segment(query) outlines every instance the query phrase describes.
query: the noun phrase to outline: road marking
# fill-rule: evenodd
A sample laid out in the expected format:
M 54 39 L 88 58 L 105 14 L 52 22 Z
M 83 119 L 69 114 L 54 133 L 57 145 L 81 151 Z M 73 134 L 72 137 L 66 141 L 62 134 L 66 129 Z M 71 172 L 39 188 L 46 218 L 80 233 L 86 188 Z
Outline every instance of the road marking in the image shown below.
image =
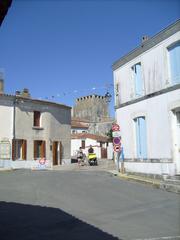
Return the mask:
M 180 236 L 166 236 L 168 237 L 164 237 L 150 238 L 136 239 L 131 239 L 134 240 L 162 240 L 175 239 L 173 240 L 178 239 L 180 239 Z

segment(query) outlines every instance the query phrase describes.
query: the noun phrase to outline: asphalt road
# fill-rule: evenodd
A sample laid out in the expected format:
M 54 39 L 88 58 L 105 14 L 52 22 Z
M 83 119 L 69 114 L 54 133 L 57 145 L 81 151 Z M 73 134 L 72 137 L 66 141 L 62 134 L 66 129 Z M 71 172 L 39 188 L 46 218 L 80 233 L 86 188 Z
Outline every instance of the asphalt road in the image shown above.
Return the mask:
M 34 239 L 43 240 L 57 240 L 61 239 L 66 240 L 91 240 L 105 240 L 122 239 L 126 240 L 143 239 L 153 240 L 162 239 L 180 239 L 180 199 L 179 195 L 154 188 L 149 185 L 121 180 L 105 172 L 71 171 L 41 171 L 18 170 L 11 172 L 0 172 L 0 240 L 26 239 L 30 240 Z

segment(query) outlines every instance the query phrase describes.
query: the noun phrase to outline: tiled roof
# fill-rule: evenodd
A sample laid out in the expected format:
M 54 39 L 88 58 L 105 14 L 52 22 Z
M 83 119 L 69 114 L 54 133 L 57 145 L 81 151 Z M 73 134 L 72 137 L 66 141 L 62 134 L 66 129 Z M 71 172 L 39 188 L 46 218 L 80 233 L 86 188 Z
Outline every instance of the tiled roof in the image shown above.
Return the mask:
M 14 101 L 14 99 L 19 100 L 23 100 L 25 102 L 31 102 L 36 104 L 37 102 L 37 104 L 52 105 L 59 107 L 70 109 L 71 109 L 71 107 L 60 103 L 48 101 L 46 100 L 34 99 L 21 96 L 18 96 L 9 94 L 1 93 L 0 96 L 0 98 L 10 99 L 10 100 Z
M 75 133 L 77 134 L 72 134 L 71 137 L 71 139 L 84 139 L 89 138 L 97 141 L 98 142 L 108 142 L 109 140 L 109 138 L 105 136 L 103 136 L 87 133 Z
M 78 119 L 76 119 L 72 118 L 71 121 L 71 128 L 79 128 L 88 129 L 89 128 L 89 124 L 86 122 L 82 120 Z

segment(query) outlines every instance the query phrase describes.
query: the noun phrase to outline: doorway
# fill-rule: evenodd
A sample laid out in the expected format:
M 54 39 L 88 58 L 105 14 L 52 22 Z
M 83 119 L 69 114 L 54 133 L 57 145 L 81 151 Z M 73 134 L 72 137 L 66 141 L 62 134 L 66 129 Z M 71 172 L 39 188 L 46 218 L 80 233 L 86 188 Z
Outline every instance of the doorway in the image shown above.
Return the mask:
M 52 148 L 53 161 L 53 165 L 61 165 L 62 163 L 62 146 L 61 142 L 57 141 L 53 141 Z
M 53 165 L 58 165 L 58 143 L 59 142 L 55 141 L 54 140 L 52 149 L 53 153 Z
M 172 130 L 173 128 L 173 139 L 174 149 L 173 147 L 174 151 L 174 161 L 176 164 L 176 173 L 179 174 L 180 174 L 180 108 L 177 108 L 173 110 L 173 120 L 172 122 L 173 126 Z

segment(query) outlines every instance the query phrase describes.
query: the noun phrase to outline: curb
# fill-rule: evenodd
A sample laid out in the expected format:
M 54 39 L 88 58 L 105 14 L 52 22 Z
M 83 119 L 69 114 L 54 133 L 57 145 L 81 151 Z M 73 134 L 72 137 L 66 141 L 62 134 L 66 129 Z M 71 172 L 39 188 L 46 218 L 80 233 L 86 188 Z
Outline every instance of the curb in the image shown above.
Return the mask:
M 175 184 L 169 183 L 165 181 L 155 179 L 147 178 L 139 176 L 136 176 L 128 174 L 123 174 L 116 171 L 118 170 L 113 170 L 115 171 L 107 171 L 110 173 L 114 175 L 115 176 L 128 181 L 133 181 L 140 182 L 145 184 L 149 184 L 156 188 L 170 192 L 177 193 L 175 194 L 180 194 L 180 186 L 179 184 Z
M 130 180 L 143 183 L 148 184 L 150 184 L 158 188 L 160 188 L 160 183 L 162 183 L 158 180 L 151 179 L 149 178 L 145 178 L 138 176 L 136 176 L 125 174 L 120 173 L 116 171 L 109 171 L 112 175 L 113 173 L 113 175 L 125 180 Z

